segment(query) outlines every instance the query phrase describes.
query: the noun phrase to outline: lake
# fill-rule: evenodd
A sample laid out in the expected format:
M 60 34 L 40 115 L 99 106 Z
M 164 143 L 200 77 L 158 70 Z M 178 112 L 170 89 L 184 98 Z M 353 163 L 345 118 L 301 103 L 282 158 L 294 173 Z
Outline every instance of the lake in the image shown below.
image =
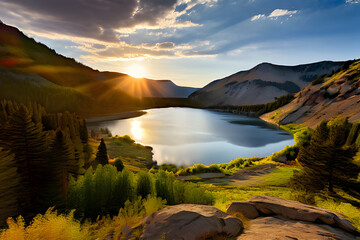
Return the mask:
M 146 114 L 135 118 L 88 123 L 89 128 L 108 128 L 114 136 L 129 134 L 136 142 L 153 147 L 154 159 L 160 164 L 174 164 L 178 166 L 189 166 L 199 162 L 205 165 L 217 163 L 225 163 L 240 157 L 245 158 L 254 156 L 261 157 L 268 156 L 282 149 L 287 145 L 294 145 L 293 136 L 273 125 L 267 123 L 260 119 L 235 114 L 218 112 L 200 109 L 184 108 L 162 108 L 146 110 Z

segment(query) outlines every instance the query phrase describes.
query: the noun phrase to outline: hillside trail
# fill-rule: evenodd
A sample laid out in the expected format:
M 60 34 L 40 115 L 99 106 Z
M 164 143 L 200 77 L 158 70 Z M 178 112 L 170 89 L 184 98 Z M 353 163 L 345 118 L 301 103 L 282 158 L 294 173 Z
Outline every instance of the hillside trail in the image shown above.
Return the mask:
M 230 176 L 222 177 L 224 178 L 219 178 L 209 179 L 204 181 L 205 184 L 220 184 L 222 183 L 228 185 L 237 186 L 241 185 L 242 186 L 252 186 L 265 184 L 265 182 L 262 177 L 268 174 L 274 170 L 276 169 L 277 165 L 275 164 L 266 164 L 264 165 L 258 166 L 253 168 L 240 170 L 240 171 Z

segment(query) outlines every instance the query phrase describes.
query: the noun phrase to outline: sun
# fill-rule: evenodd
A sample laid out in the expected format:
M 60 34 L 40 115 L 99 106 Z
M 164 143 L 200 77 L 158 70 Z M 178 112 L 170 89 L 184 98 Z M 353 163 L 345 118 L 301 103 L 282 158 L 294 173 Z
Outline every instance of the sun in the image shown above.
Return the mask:
M 144 78 L 147 73 L 145 68 L 142 65 L 138 64 L 133 64 L 131 65 L 126 69 L 126 73 L 131 76 L 135 78 Z

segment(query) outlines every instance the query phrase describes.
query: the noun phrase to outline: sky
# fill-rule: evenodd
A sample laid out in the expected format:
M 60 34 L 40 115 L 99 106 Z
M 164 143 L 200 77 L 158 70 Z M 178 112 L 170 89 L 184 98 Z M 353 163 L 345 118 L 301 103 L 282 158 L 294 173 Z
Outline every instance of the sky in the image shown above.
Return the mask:
M 15 26 L 29 36 L 66 56 L 71 57 L 95 69 L 126 73 L 136 77 L 145 77 L 153 79 L 169 79 L 182 86 L 201 87 L 216 79 L 222 78 L 242 70 L 247 70 L 263 62 L 285 65 L 294 65 L 326 60 L 346 60 L 360 58 L 360 0 L 60 0 L 0 0 L 0 20 L 9 25 Z

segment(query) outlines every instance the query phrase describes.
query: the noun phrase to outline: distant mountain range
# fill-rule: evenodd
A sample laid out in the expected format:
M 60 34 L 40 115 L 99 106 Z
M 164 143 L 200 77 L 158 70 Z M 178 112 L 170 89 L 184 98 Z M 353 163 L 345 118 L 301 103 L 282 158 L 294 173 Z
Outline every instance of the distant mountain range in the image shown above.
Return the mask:
M 113 72 L 100 72 L 75 61 L 74 59 L 68 58 L 58 54 L 53 50 L 29 37 L 16 28 L 0 23 L 0 91 L 1 97 L 19 101 L 30 100 L 37 101 L 43 105 L 49 105 L 53 104 L 55 108 L 75 110 L 79 107 L 84 107 L 88 106 L 101 108 L 118 109 L 120 110 L 126 107 L 139 105 L 140 98 L 147 97 L 185 98 L 198 89 L 178 86 L 169 80 L 162 80 L 158 81 L 144 78 L 138 79 L 125 74 Z
M 277 124 L 298 123 L 303 123 L 311 127 L 315 127 L 321 120 L 337 117 L 349 117 L 349 122 L 355 122 L 360 120 L 360 60 L 355 61 L 348 61 L 341 69 L 341 70 L 329 76 L 324 76 L 320 77 L 310 84 L 301 91 L 295 95 L 295 99 L 288 104 L 272 112 L 262 115 L 261 118 L 267 121 L 273 122 Z
M 247 71 L 242 71 L 221 79 L 212 82 L 201 89 L 191 94 L 189 97 L 194 100 L 199 102 L 205 106 L 243 105 L 248 105 L 261 104 L 273 101 L 276 98 L 289 93 L 297 93 L 303 88 L 319 76 L 330 73 L 337 70 L 342 66 L 344 62 L 338 62 L 324 61 L 316 63 L 294 66 L 282 66 L 269 63 L 262 63 Z

